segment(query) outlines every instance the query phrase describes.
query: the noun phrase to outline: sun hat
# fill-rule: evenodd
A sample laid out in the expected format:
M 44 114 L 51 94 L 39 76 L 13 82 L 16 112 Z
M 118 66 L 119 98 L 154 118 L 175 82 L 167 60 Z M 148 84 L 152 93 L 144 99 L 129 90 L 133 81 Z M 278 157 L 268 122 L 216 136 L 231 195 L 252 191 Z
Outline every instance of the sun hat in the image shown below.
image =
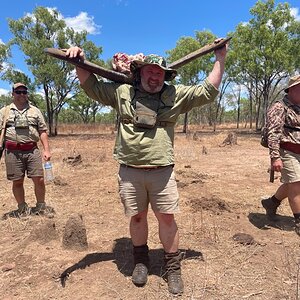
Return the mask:
M 173 69 L 167 68 L 166 60 L 162 57 L 158 55 L 154 54 L 150 54 L 150 55 L 145 56 L 144 60 L 133 60 L 130 65 L 130 69 L 132 73 L 134 73 L 140 69 L 142 67 L 148 65 L 156 65 L 158 66 L 166 72 L 165 75 L 165 79 L 166 81 L 170 81 L 174 79 L 177 75 L 177 71 Z
M 27 90 L 28 89 L 26 85 L 20 82 L 16 83 L 13 85 L 13 92 L 16 88 L 21 87 L 27 88 L 25 89 Z
M 300 75 L 296 75 L 292 77 L 291 77 L 288 84 L 288 87 L 283 90 L 287 93 L 290 87 L 291 88 L 293 86 L 300 84 Z

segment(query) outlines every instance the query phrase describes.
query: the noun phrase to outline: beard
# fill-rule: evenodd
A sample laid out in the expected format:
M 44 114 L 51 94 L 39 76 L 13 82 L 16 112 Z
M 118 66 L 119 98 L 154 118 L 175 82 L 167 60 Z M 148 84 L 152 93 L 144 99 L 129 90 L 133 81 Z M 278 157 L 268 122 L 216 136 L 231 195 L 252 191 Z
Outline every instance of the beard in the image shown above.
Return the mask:
M 160 92 L 164 84 L 164 81 L 154 80 L 149 79 L 145 80 L 142 75 L 141 78 L 141 84 L 143 89 L 147 92 L 152 93 L 156 93 Z

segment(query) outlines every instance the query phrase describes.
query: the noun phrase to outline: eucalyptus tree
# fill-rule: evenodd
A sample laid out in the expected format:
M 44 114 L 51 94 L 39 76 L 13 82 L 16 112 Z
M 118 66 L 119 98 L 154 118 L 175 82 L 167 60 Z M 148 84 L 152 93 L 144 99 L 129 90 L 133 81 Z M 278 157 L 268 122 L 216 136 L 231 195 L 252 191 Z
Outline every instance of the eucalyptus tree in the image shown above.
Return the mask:
M 171 62 L 175 61 L 192 52 L 196 50 L 201 47 L 198 41 L 191 37 L 183 37 L 178 40 L 174 49 L 166 51 L 168 55 L 167 60 Z M 201 67 L 200 65 L 201 63 L 200 59 L 199 59 L 182 67 L 178 69 L 178 75 L 177 83 L 182 84 L 189 85 L 196 84 L 200 81 L 199 74 Z M 188 113 L 185 113 L 184 120 L 183 132 L 186 133 L 188 129 Z
M 282 85 L 285 84 L 287 77 L 294 73 L 299 67 L 300 45 L 300 31 L 299 22 L 293 17 L 288 3 L 280 3 L 276 6 L 273 0 L 268 0 L 264 2 L 258 1 L 250 11 L 253 16 L 247 24 L 242 23 L 237 26 L 231 45 L 235 63 L 228 65 L 227 71 L 236 83 L 245 85 L 248 90 L 250 99 L 255 107 L 256 115 L 256 128 L 258 128 L 267 108 L 271 102 L 281 96 Z M 253 107 L 251 102 L 250 108 Z
M 214 54 L 210 53 L 197 59 L 190 63 L 179 68 L 178 71 L 177 83 L 181 84 L 190 85 L 198 84 L 207 77 L 213 66 L 213 58 Z M 192 52 L 204 46 L 213 42 L 217 37 L 209 31 L 196 31 L 195 37 L 183 37 L 178 40 L 174 49 L 166 51 L 168 55 L 167 60 L 171 62 L 175 61 Z M 189 114 L 189 119 L 196 123 L 207 122 L 211 125 L 215 126 L 218 115 L 222 112 L 221 103 L 223 93 L 220 93 L 220 95 L 213 104 L 202 108 L 194 108 Z M 188 120 L 188 113 L 185 114 L 183 132 L 187 132 Z M 221 90 L 225 91 L 225 87 L 222 83 Z
M 65 22 L 58 11 L 38 6 L 33 12 L 17 20 L 9 19 L 8 23 L 10 30 L 14 36 L 10 44 L 17 45 L 25 55 L 25 60 L 34 78 L 34 86 L 41 88 L 45 98 L 46 104 L 46 112 L 50 134 L 57 135 L 57 123 L 58 115 L 61 110 L 67 103 L 71 101 L 78 92 L 79 86 L 73 66 L 64 61 L 49 56 L 44 53 L 44 48 L 67 48 L 71 45 L 76 45 L 82 47 L 85 51 L 87 59 L 99 64 L 104 63 L 97 58 L 102 51 L 102 48 L 87 40 L 87 31 L 77 32 L 71 28 L 67 27 Z
M 75 100 L 70 103 L 70 109 L 71 109 L 80 117 L 84 124 L 85 123 L 91 123 L 89 122 L 95 123 L 96 117 L 97 112 L 104 106 L 98 102 L 92 100 L 86 95 L 84 91 L 81 90 L 74 98 Z
M 4 44 L 5 43 L 0 43 L 0 75 L 2 71 L 3 73 L 4 67 L 4 63 L 9 55 L 9 50 L 8 45 Z

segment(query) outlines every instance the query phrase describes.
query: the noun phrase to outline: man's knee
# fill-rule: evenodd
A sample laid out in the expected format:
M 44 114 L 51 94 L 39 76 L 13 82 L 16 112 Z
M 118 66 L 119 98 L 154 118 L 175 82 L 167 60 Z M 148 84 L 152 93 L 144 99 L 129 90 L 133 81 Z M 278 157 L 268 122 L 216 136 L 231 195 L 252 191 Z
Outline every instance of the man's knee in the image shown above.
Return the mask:
M 33 177 L 31 178 L 34 183 L 35 184 L 41 186 L 45 185 L 44 184 L 44 178 L 42 177 Z
M 174 214 L 157 213 L 156 214 L 157 218 L 160 223 L 164 225 L 169 226 L 173 225 L 175 221 L 174 216 Z
M 147 217 L 147 210 L 144 211 L 139 213 L 131 217 L 131 220 L 135 223 L 140 223 L 146 219 Z
M 24 178 L 20 178 L 22 179 L 14 180 L 13 181 L 13 187 L 19 187 L 23 186 L 24 182 Z

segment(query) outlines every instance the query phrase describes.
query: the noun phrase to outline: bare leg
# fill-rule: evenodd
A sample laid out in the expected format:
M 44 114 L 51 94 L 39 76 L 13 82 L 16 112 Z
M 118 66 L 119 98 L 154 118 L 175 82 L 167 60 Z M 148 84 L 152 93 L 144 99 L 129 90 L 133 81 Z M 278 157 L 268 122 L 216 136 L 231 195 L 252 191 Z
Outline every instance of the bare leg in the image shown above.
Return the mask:
M 38 203 L 44 203 L 45 201 L 45 191 L 46 193 L 44 179 L 43 177 L 32 177 L 32 178 L 34 185 L 34 190 L 37 202 Z
M 130 233 L 133 245 L 136 246 L 146 245 L 147 244 L 148 234 L 148 227 L 147 216 L 148 210 L 146 210 L 142 212 L 132 217 L 131 216 L 130 225 Z
M 289 184 L 288 193 L 288 197 L 290 206 L 293 213 L 294 214 L 299 214 L 300 212 L 300 182 L 294 182 L 296 183 L 291 183 Z
M 279 201 L 281 201 L 286 198 L 288 197 L 288 184 L 286 183 L 282 183 L 284 184 L 280 185 L 274 195 Z
M 21 179 L 13 181 L 13 182 L 12 188 L 13 194 L 18 204 L 19 205 L 25 202 L 25 198 L 24 183 L 24 177 Z
M 159 224 L 159 237 L 165 251 L 165 252 L 169 253 L 173 253 L 177 251 L 178 251 L 179 241 L 179 236 L 178 229 L 177 225 L 175 221 L 174 214 L 165 214 L 157 212 L 155 212 L 155 216 L 157 217 Z

